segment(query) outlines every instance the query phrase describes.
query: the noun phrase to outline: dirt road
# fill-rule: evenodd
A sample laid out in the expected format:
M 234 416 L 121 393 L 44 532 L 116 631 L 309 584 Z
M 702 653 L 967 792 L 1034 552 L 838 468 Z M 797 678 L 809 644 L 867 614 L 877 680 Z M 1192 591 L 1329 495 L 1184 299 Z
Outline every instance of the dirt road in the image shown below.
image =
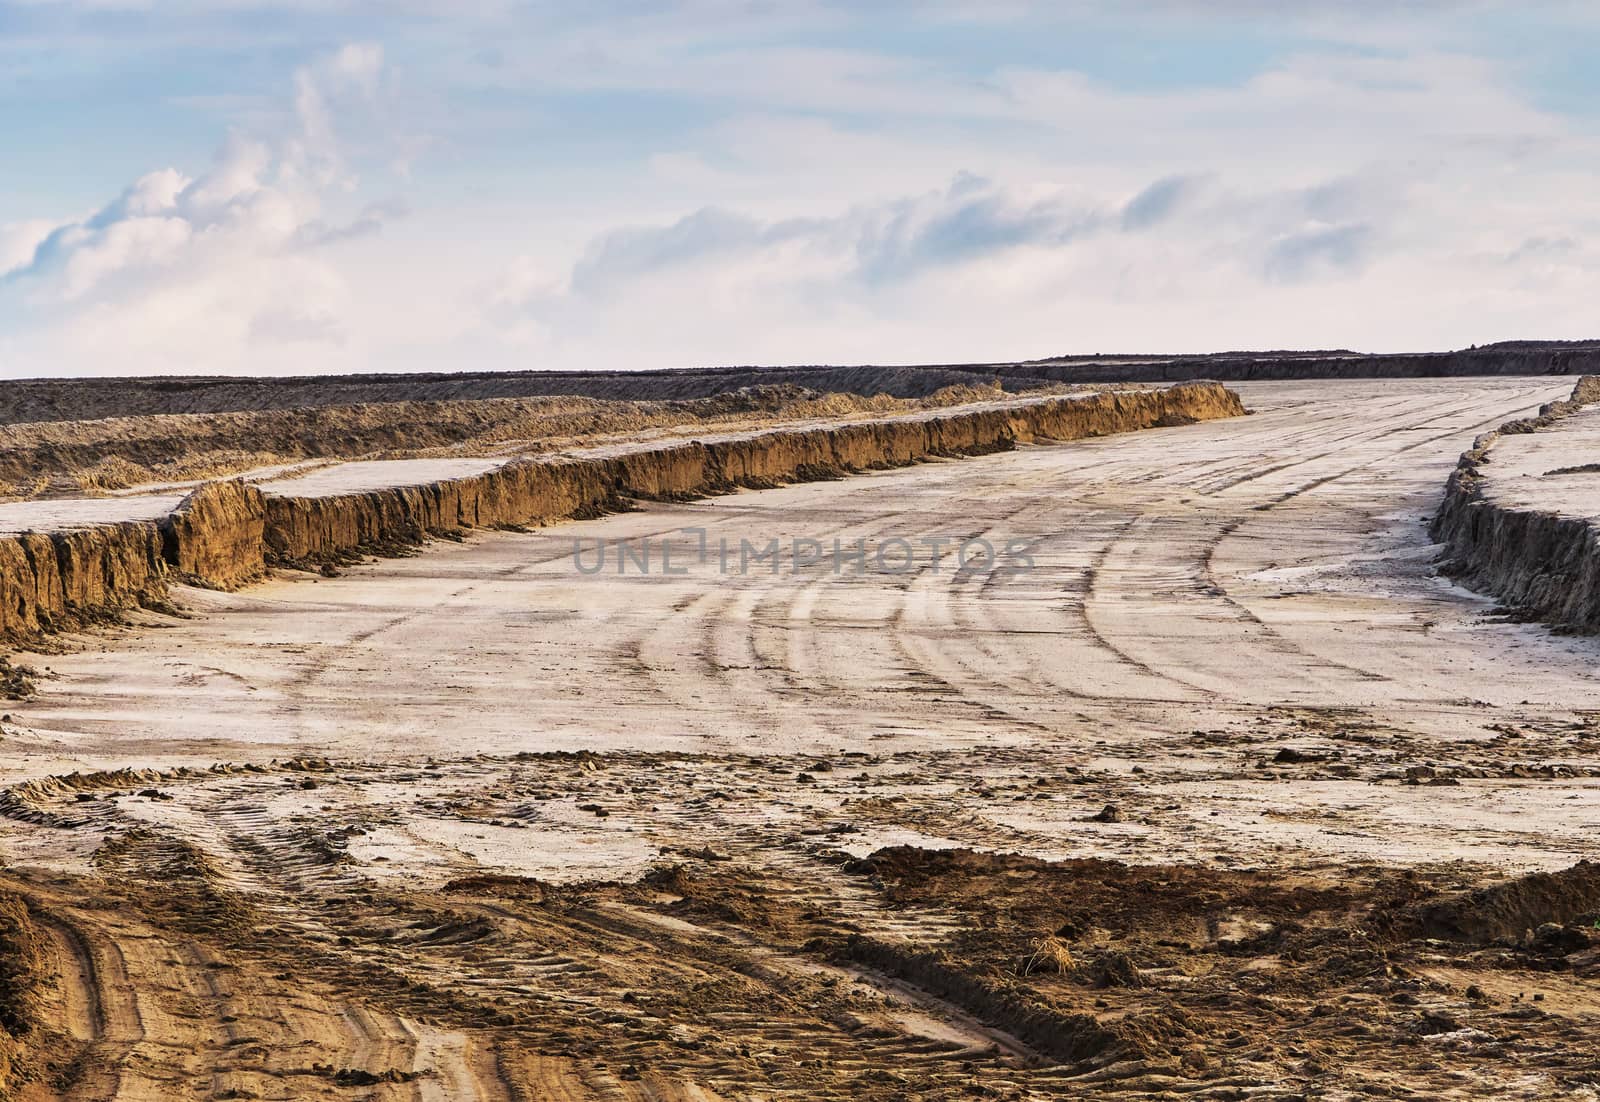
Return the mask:
M 3 721 L 11 776 L 0 840 L 67 979 L 45 999 L 68 1034 L 96 1097 L 161 1097 L 155 1082 L 220 1097 L 512 1098 L 1041 1097 L 1083 1092 L 1290 1097 L 1416 1091 L 1431 1097 L 1580 1097 L 1596 1015 L 1582 932 L 1559 968 L 1533 968 L 1550 946 L 1490 947 L 1549 918 L 1518 894 L 1455 951 L 1434 950 L 1453 892 L 1509 872 L 1563 869 L 1600 849 L 1600 689 L 1595 642 L 1493 617 L 1490 604 L 1434 577 L 1425 521 L 1471 436 L 1569 390 L 1559 378 L 1247 384 L 1252 416 L 672 505 L 537 532 L 488 534 L 320 579 L 297 574 L 236 594 L 184 593 L 194 617 L 106 636 L 85 652 L 39 660 L 51 675 Z M 868 569 L 792 556 L 864 539 Z M 782 558 L 737 565 L 741 540 L 760 551 L 777 538 Z M 956 564 L 956 545 L 981 538 L 996 559 Z M 83 884 L 105 885 L 114 915 L 84 902 Z M 950 845 L 1017 857 L 940 857 Z

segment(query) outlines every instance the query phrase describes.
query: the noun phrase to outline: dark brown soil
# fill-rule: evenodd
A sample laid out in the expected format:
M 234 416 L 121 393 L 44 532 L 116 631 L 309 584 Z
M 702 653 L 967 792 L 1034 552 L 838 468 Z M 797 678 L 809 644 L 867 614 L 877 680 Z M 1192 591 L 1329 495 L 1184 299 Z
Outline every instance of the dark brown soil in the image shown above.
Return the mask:
M 835 847 L 853 833 L 831 815 L 798 834 L 730 823 L 711 844 L 690 841 L 738 797 L 792 810 L 822 783 L 844 783 L 828 761 L 573 754 L 429 763 L 424 769 L 305 760 L 250 767 L 82 774 L 14 787 L 3 810 L 12 822 L 86 841 L 93 874 L 5 879 L 0 896 L 0 1026 L 36 1097 L 94 1097 L 130 1067 L 186 1097 L 339 1097 L 352 1088 L 434 1082 L 414 1065 L 414 1023 L 458 1038 L 488 1097 L 942 1100 L 1079 1097 L 1487 1097 L 1520 1082 L 1527 1097 L 1569 1097 L 1597 1082 L 1600 877 L 1593 865 L 1499 881 L 1460 867 L 1255 869 L 1083 859 L 1051 861 L 1012 854 L 896 846 L 855 858 Z M 561 883 L 483 870 L 426 882 L 373 878 L 382 865 L 354 857 L 351 845 L 396 819 L 362 811 L 373 785 L 407 794 L 400 804 L 466 824 L 524 824 L 532 841 L 556 805 L 599 808 L 671 842 L 644 875 Z M 307 809 L 253 836 L 238 828 L 288 792 Z M 212 837 L 192 823 L 237 824 Z M 162 826 L 168 809 L 196 808 Z

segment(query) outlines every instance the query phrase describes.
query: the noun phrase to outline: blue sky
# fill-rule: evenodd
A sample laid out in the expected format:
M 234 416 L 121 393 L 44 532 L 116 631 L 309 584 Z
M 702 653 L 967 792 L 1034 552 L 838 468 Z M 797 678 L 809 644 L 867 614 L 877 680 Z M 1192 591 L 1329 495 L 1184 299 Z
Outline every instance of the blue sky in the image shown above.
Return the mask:
M 0 0 L 0 375 L 691 366 L 706 363 L 916 361 L 1251 347 L 1439 348 L 1513 337 L 1592 337 L 1600 222 L 1600 15 L 1591 4 L 1352 0 L 1295 6 L 1256 0 L 930 0 L 860 4 L 718 0 L 558 3 L 307 0 Z

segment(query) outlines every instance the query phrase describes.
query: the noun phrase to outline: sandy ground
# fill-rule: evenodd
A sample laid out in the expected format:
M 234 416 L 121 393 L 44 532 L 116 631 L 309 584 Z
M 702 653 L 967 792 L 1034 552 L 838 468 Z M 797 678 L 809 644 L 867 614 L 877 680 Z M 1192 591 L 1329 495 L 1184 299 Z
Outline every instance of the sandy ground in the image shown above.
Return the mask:
M 37 699 L 10 705 L 0 842 L 67 964 L 50 1004 L 81 1055 L 49 1072 L 78 1097 L 678 1098 L 1253 1097 L 1593 1097 L 1594 953 L 1580 930 L 1565 956 L 1522 929 L 1580 917 L 1505 904 L 1464 950 L 1441 950 L 1439 900 L 1494 879 L 1600 857 L 1600 644 L 1490 617 L 1491 604 L 1435 577 L 1424 523 L 1470 438 L 1571 389 L 1559 378 L 1241 384 L 1253 416 L 666 506 L 525 534 L 491 533 L 321 579 L 292 573 L 239 594 L 183 593 L 191 619 L 156 617 L 48 662 Z M 918 546 L 916 569 L 717 567 L 717 543 L 867 540 L 869 558 L 897 536 Z M 1030 558 L 933 566 L 924 541 L 982 538 Z M 617 569 L 616 541 L 650 538 L 653 570 Z M 684 573 L 660 572 L 661 540 Z M 1014 857 L 940 856 L 950 846 Z
M 54 531 L 93 527 L 125 521 L 148 521 L 169 515 L 183 500 L 184 493 L 152 493 L 122 498 L 69 498 L 6 503 L 0 504 L 0 534 L 9 535 L 29 531 Z
M 259 480 L 256 485 L 265 493 L 315 498 L 361 492 L 401 485 L 413 485 L 478 475 L 503 465 L 504 460 L 465 457 L 417 459 L 356 461 L 337 464 L 303 473 L 293 472 L 287 478 Z
M 1538 433 L 1505 435 L 1495 443 L 1490 462 L 1483 465 L 1485 495 L 1511 508 L 1529 509 L 1594 520 L 1600 517 L 1600 415 L 1600 407 L 1588 407 L 1562 419 Z

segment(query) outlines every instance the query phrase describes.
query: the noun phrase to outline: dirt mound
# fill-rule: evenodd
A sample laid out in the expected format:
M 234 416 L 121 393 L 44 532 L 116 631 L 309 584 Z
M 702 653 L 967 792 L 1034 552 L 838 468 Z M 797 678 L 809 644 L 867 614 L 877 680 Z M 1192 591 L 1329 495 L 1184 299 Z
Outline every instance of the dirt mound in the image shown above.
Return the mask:
M 896 846 L 876 852 L 850 869 L 879 876 L 890 898 L 908 904 L 937 904 L 987 912 L 1012 924 L 1039 926 L 1073 937 L 1095 927 L 1118 932 L 1155 931 L 1175 939 L 1205 927 L 1208 917 L 1246 911 L 1259 920 L 1303 919 L 1310 915 L 1344 913 L 1358 905 L 1359 894 L 1348 884 L 1288 880 L 1277 874 L 1234 872 L 1191 866 L 1132 866 L 1099 858 L 1051 862 L 1015 855 L 985 853 L 962 849 L 931 850 Z M 1005 892 L 994 894 L 995 883 L 1003 883 Z
M 1139 1012 L 1110 1021 L 1090 1012 L 1065 1010 L 1024 987 L 989 977 L 948 953 L 857 936 L 850 939 L 840 952 L 841 958 L 887 972 L 951 1002 L 984 1021 L 1006 1030 L 1040 1053 L 1064 1064 L 1087 1065 L 1163 1056 L 1195 1038 L 1205 1027 L 1181 1010 L 1169 1008 Z
M 7 658 L 0 656 L 0 697 L 9 700 L 27 700 L 36 695 L 37 689 L 36 679 L 37 671 L 26 665 L 15 665 Z
M 42 1000 L 41 990 L 47 979 L 45 938 L 38 929 L 24 900 L 10 892 L 0 891 L 0 1098 L 13 1099 L 17 1085 L 29 1076 L 27 1049 L 37 1038 Z
M 210 414 L 406 402 L 431 404 L 517 399 L 683 402 L 776 387 L 861 396 L 920 399 L 952 386 L 986 388 L 996 382 L 999 372 L 982 364 L 963 367 L 748 367 L 628 372 L 477 372 L 270 378 L 175 377 L 138 379 L 19 380 L 8 384 L 0 398 L 0 425 L 178 414 Z M 1019 379 L 1006 385 L 1008 390 L 1027 391 L 1051 385 L 1045 380 Z
M 203 414 L 168 414 L 0 426 L 0 496 L 20 498 L 98 493 L 136 486 L 158 486 L 319 460 L 549 452 L 575 446 L 636 438 L 645 433 L 743 429 L 810 419 L 910 412 L 1003 397 L 997 385 L 950 387 L 913 398 L 824 392 L 790 383 L 739 388 L 710 398 L 663 401 L 610 401 L 581 397 L 543 397 L 419 402 L 410 401 Z
M 446 895 L 460 894 L 481 897 L 530 900 L 534 902 L 543 902 L 551 893 L 549 886 L 536 879 L 502 874 L 481 874 L 454 878 L 443 885 L 440 891 Z
M 1417 924 L 1425 936 L 1479 944 L 1519 940 L 1547 924 L 1564 925 L 1585 916 L 1592 922 L 1600 909 L 1600 863 L 1585 861 L 1557 873 L 1537 873 L 1475 890 L 1418 908 Z

